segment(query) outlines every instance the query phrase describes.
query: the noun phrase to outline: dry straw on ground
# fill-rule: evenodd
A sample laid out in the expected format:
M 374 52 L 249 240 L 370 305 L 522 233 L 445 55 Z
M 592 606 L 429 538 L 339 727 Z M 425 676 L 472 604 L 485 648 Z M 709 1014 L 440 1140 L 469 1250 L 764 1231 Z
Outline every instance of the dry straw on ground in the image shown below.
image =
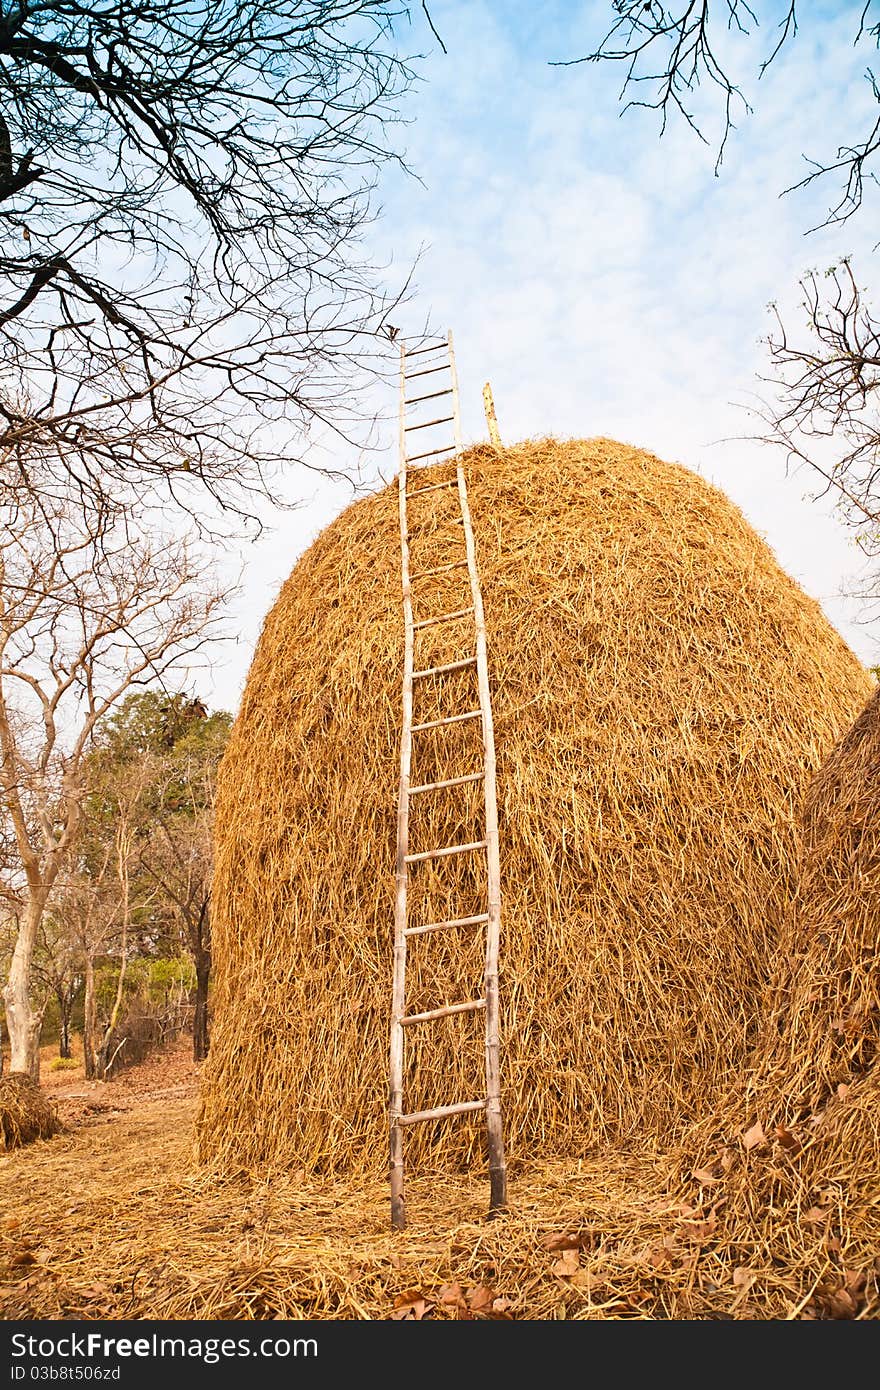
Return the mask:
M 493 1222 L 485 1219 L 485 1181 L 471 1176 L 420 1175 L 410 1186 L 419 1221 L 404 1234 L 389 1231 L 387 1182 L 363 1177 L 342 1179 L 233 1173 L 218 1177 L 191 1165 L 192 1101 L 164 1098 L 8 1157 L 0 1164 L 0 1318 L 5 1319 L 433 1319 L 771 1319 L 809 1315 L 810 1270 L 773 1265 L 744 1272 L 723 1240 L 709 1200 L 702 1207 L 667 1190 L 662 1163 L 619 1150 L 590 1161 L 539 1163 L 517 1179 L 509 1212 Z M 878 1312 L 875 1288 L 866 1315 Z
M 36 1083 L 25 1073 L 13 1073 L 0 1077 L 0 1150 L 8 1150 L 38 1139 L 51 1137 L 59 1128 L 57 1113 L 51 1102 Z
M 716 1114 L 699 1127 L 684 1148 L 706 1180 L 705 1195 L 714 1196 L 723 1212 L 721 1238 L 738 1249 L 742 1263 L 751 1267 L 774 1264 L 810 1273 L 809 1299 L 825 1316 L 852 1317 L 877 1302 L 880 1240 L 880 1057 L 880 688 L 812 781 L 803 804 L 800 878 L 779 953 L 755 1057 Z
M 748 1058 L 767 1005 L 768 967 L 794 887 L 795 814 L 806 782 L 869 694 L 871 680 L 811 599 L 786 575 L 734 505 L 694 474 L 640 451 L 602 439 L 470 450 L 465 459 L 485 601 L 499 762 L 503 900 L 502 984 L 504 1106 L 512 1164 L 585 1156 L 598 1146 L 635 1138 L 644 1152 L 669 1143 L 717 1102 Z M 316 1172 L 383 1171 L 402 629 L 396 487 L 350 506 L 300 560 L 266 622 L 220 777 L 216 852 L 216 1020 L 199 1122 L 201 1157 L 228 1167 L 261 1164 Z M 416 1109 L 481 1094 L 480 1029 L 458 1017 L 442 1021 L 410 1057 L 406 1103 Z M 479 944 L 463 931 L 416 938 L 409 975 L 412 1011 L 472 996 L 482 974 Z M 460 788 L 422 800 L 413 819 L 414 851 L 479 837 L 480 793 Z M 480 875 L 460 859 L 457 872 L 419 870 L 410 899 L 414 921 L 480 911 Z M 413 569 L 429 568 L 457 555 L 454 492 L 436 489 L 411 503 Z M 459 1121 L 407 1136 L 412 1167 L 431 1170 L 482 1161 L 482 1126 Z M 478 766 L 477 734 L 463 724 L 423 737 L 413 772 L 418 781 L 454 776 Z M 466 606 L 462 570 L 417 585 L 417 617 Z M 427 666 L 467 653 L 468 628 L 428 628 L 416 662 Z M 416 720 L 440 713 L 440 692 L 420 681 Z M 458 711 L 469 696 L 446 685 L 441 698 Z M 425 482 L 450 476 L 442 465 Z

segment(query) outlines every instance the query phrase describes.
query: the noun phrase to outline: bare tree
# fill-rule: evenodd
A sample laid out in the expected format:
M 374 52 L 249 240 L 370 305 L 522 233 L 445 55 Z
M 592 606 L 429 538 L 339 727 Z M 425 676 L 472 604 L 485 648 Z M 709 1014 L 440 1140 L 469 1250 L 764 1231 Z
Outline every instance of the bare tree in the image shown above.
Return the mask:
M 612 0 L 613 17 L 597 48 L 582 57 L 557 61 L 557 66 L 604 62 L 620 65 L 624 73 L 621 95 L 626 108 L 640 107 L 658 111 L 663 134 L 671 117 L 679 117 L 705 142 L 704 116 L 695 109 L 699 93 L 716 93 L 721 103 L 721 123 L 715 172 L 719 171 L 737 113 L 749 114 L 751 107 L 730 67 L 724 34 L 731 29 L 744 36 L 754 35 L 765 18 L 770 34 L 756 68 L 760 78 L 798 33 L 796 0 L 724 0 L 724 4 L 706 0 Z M 880 113 L 870 128 L 822 159 L 808 159 L 809 172 L 785 191 L 801 188 L 824 176 L 836 175 L 840 190 L 825 220 L 843 222 L 861 206 L 866 178 L 874 178 L 870 168 L 880 148 Z M 851 5 L 853 43 L 880 42 L 880 21 L 875 0 L 856 0 Z M 865 75 L 874 99 L 880 104 L 880 88 L 870 67 Z M 712 106 L 704 100 L 703 111 Z
M 263 488 L 273 465 L 302 457 L 304 432 L 316 418 L 345 429 L 352 382 L 376 364 L 377 335 L 389 306 L 359 246 L 378 170 L 393 155 L 387 136 L 414 71 L 397 52 L 395 26 L 409 15 L 403 0 L 95 0 L 0 0 L 0 365 L 0 441 L 34 477 L 72 479 L 79 488 L 151 480 L 194 509 L 194 482 L 208 487 L 224 506 L 246 506 L 250 490 Z
M 39 1074 L 39 1018 L 31 1003 L 32 964 L 37 936 L 53 891 L 74 844 L 81 821 L 86 756 L 96 727 L 123 695 L 198 653 L 214 634 L 223 594 L 201 580 L 199 559 L 190 542 L 140 534 L 131 513 L 99 496 L 80 506 L 35 495 L 25 483 L 8 491 L 0 506 L 0 813 L 14 836 L 23 908 L 4 995 L 13 1070 Z
M 33 979 L 41 988 L 46 1002 L 54 998 L 58 1013 L 59 1045 L 59 1056 L 65 1060 L 72 1057 L 71 1036 L 73 1009 L 84 982 L 81 957 L 77 944 L 64 918 L 54 912 L 54 903 L 49 906 L 39 930 L 33 963 Z
M 767 340 L 771 369 L 762 379 L 768 390 L 756 412 L 764 431 L 761 439 L 783 449 L 791 466 L 804 465 L 820 479 L 816 495 L 831 495 L 844 522 L 855 531 L 861 552 L 870 561 L 880 561 L 880 324 L 873 316 L 847 260 L 823 273 L 809 272 L 801 282 L 806 322 L 795 334 L 774 309 L 775 327 Z
M 880 386 L 880 325 L 873 316 L 846 258 L 822 276 L 810 271 L 799 282 L 808 321 L 794 332 L 774 305 L 774 327 L 767 339 L 770 367 L 762 379 L 762 398 L 756 412 L 761 422 L 759 438 L 783 449 L 791 466 L 803 465 L 820 479 L 816 493 L 832 495 L 846 524 L 853 528 L 865 556 L 880 560 L 880 489 L 878 393 Z M 571 62 L 610 62 L 623 68 L 622 98 L 627 106 L 646 107 L 660 113 L 661 135 L 671 117 L 678 116 L 703 140 L 703 116 L 712 110 L 711 92 L 721 99 L 721 129 L 716 167 L 717 173 L 738 112 L 751 110 L 730 68 L 724 30 L 755 36 L 760 19 L 770 19 L 770 34 L 757 70 L 761 76 L 799 31 L 795 0 L 760 5 L 748 0 L 726 0 L 722 6 L 707 0 L 681 0 L 672 4 L 641 0 L 614 0 L 612 20 L 596 50 Z M 862 207 L 867 182 L 877 182 L 872 167 L 880 149 L 880 112 L 865 131 L 823 159 L 808 159 L 808 173 L 784 191 L 790 192 L 824 178 L 835 177 L 839 188 L 821 225 L 845 222 Z M 875 0 L 859 0 L 851 5 L 853 44 L 880 45 L 880 9 Z M 880 85 L 870 68 L 866 76 L 873 99 L 880 105 Z M 867 581 L 874 597 L 880 596 L 880 574 Z

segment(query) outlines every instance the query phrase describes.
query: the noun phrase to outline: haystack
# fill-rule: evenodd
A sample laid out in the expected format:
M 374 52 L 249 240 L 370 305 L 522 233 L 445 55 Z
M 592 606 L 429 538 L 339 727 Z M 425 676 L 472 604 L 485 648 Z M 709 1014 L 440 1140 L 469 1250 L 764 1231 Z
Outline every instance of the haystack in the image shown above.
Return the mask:
M 794 887 L 795 815 L 806 782 L 867 697 L 871 678 L 727 497 L 689 471 L 610 440 L 545 440 L 495 452 L 480 446 L 464 456 L 486 609 L 497 744 L 503 892 L 502 989 L 504 1110 L 510 1158 L 576 1157 L 609 1140 L 665 1144 L 716 1101 L 754 1046 L 773 952 Z M 200 1155 L 217 1163 L 381 1172 L 386 1162 L 387 1057 L 403 630 L 396 486 L 351 505 L 304 554 L 267 618 L 219 777 L 214 922 L 217 981 L 214 1030 L 198 1126 Z M 445 1018 L 409 1057 L 406 1104 L 416 1110 L 481 1094 L 482 1039 L 470 1016 Z M 413 938 L 408 980 L 411 1012 L 470 997 L 482 974 L 481 942 L 464 930 Z M 462 858 L 418 875 L 410 900 L 412 920 L 435 920 L 481 910 L 479 870 Z M 471 785 L 423 798 L 412 824 L 413 851 L 477 838 L 482 797 Z M 461 1120 L 420 1127 L 407 1141 L 411 1162 L 436 1169 L 482 1159 L 482 1125 Z M 420 782 L 453 777 L 480 765 L 474 726 L 458 724 L 422 737 L 412 775 Z M 438 488 L 410 504 L 413 547 L 440 559 L 460 553 L 453 492 Z M 429 614 L 466 606 L 465 570 L 423 579 L 417 595 Z M 429 629 L 416 658 L 428 666 L 466 654 L 473 631 L 446 623 Z M 419 681 L 416 720 L 468 706 L 448 678 L 441 691 Z M 448 465 L 431 469 L 425 484 L 451 475 Z
M 37 1139 L 52 1137 L 61 1127 L 54 1105 L 28 1074 L 15 1072 L 0 1077 L 0 1150 L 9 1150 Z
M 723 1177 L 724 1239 L 737 1245 L 742 1263 L 786 1265 L 789 1279 L 801 1275 L 808 1287 L 809 1305 L 818 1316 L 855 1316 L 871 1301 L 879 1309 L 877 1253 L 880 1243 L 880 872 L 880 686 L 810 784 L 804 801 L 799 882 L 779 952 L 754 1059 L 741 1081 L 702 1130 L 701 1171 Z

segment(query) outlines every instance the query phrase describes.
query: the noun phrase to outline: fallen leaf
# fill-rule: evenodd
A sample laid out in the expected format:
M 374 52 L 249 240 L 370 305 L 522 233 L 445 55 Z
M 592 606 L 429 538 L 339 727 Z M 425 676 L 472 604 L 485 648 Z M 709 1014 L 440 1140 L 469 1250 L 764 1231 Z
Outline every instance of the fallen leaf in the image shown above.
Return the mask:
M 829 1209 L 817 1206 L 813 1206 L 804 1214 L 802 1219 L 805 1224 L 812 1225 L 824 1224 L 828 1219 L 830 1215 Z
M 782 1147 L 789 1150 L 798 1146 L 797 1138 L 788 1129 L 780 1125 L 776 1125 L 774 1132 L 774 1136 Z
M 670 1248 L 663 1246 L 648 1251 L 647 1260 L 649 1264 L 656 1268 L 668 1268 L 675 1264 L 675 1256 Z
M 391 1316 L 392 1320 L 421 1320 L 425 1315 L 430 1305 L 422 1291 L 410 1290 L 397 1296 Z
M 721 1175 L 712 1170 L 714 1169 L 706 1167 L 693 1170 L 692 1177 L 703 1185 L 710 1185 L 720 1181 Z
M 759 1120 L 742 1135 L 742 1142 L 747 1151 L 767 1143 L 766 1135 Z
M 512 1305 L 510 1300 L 503 1296 L 499 1296 L 494 1299 L 492 1303 L 492 1309 L 494 1313 L 503 1314 L 509 1311 Z
M 460 1283 L 456 1282 L 455 1283 L 443 1285 L 439 1291 L 438 1300 L 441 1305 L 456 1305 L 463 1302 L 463 1291 Z
M 18 1219 L 13 1217 L 11 1218 L 7 1218 L 3 1223 L 3 1229 L 7 1231 L 13 1231 L 21 1228 L 21 1221 Z
M 734 1287 L 739 1288 L 749 1287 L 754 1281 L 757 1276 L 756 1272 L 751 1270 L 746 1267 L 738 1267 L 734 1269 L 733 1280 Z
M 541 1243 L 543 1249 L 549 1252 L 581 1249 L 581 1237 L 570 1233 L 548 1235 L 542 1238 Z
M 837 1096 L 841 1099 L 845 1099 L 851 1088 L 849 1084 L 843 1083 L 838 1083 L 836 1090 Z
M 48 1247 L 41 1247 L 34 1252 L 34 1259 L 37 1264 L 44 1265 L 48 1264 L 52 1258 L 51 1251 Z
M 484 1312 L 491 1308 L 495 1295 L 494 1291 L 488 1286 L 484 1284 L 479 1284 L 470 1290 L 467 1296 L 467 1303 L 472 1312 Z
M 35 1259 L 34 1254 L 29 1250 L 26 1249 L 14 1252 L 10 1260 L 10 1264 L 14 1267 L 30 1265 L 35 1263 Z
M 560 1254 L 560 1258 L 552 1265 L 552 1272 L 560 1277 L 570 1277 L 580 1269 L 580 1256 L 577 1249 L 563 1249 Z
M 841 1287 L 835 1291 L 824 1294 L 821 1300 L 822 1306 L 834 1319 L 852 1319 L 857 1311 L 856 1302 L 845 1288 Z

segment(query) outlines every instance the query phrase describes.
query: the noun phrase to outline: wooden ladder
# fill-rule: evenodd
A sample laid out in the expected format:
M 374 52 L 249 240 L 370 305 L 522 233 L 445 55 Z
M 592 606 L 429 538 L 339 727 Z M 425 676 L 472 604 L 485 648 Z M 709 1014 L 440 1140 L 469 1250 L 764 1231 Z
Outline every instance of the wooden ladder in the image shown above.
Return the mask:
M 391 1219 L 394 1230 L 406 1228 L 403 1130 L 407 1126 L 480 1111 L 485 1112 L 490 1180 L 490 1215 L 506 1205 L 506 1176 L 500 1092 L 498 964 L 500 924 L 500 875 L 494 737 L 488 673 L 485 623 L 465 476 L 461 461 L 461 436 L 458 385 L 451 332 L 447 337 L 407 350 L 405 341 L 400 344 L 399 506 L 405 634 L 397 837 L 393 985 L 391 1017 L 389 1086 Z M 405 1043 L 443 1017 L 471 1012 L 485 1015 L 485 1096 L 408 1113 L 404 1109 Z M 485 928 L 484 995 L 421 1012 L 407 1013 L 407 941 L 424 933 Z M 409 875 L 425 861 L 454 862 L 457 857 L 486 854 L 486 911 L 409 925 L 408 917 Z M 410 854 L 410 799 L 480 782 L 483 787 L 485 822 L 483 838 Z M 443 564 L 412 573 L 407 506 L 410 497 L 455 487 L 459 506 L 463 554 L 445 556 Z M 480 719 L 483 750 L 482 767 L 465 775 L 412 786 L 410 777 L 414 734 Z M 449 709 L 441 718 L 413 724 L 413 689 L 415 681 L 445 676 L 472 668 L 476 677 L 478 708 Z M 414 669 L 414 649 L 423 629 L 472 617 L 475 635 L 474 653 L 437 666 Z M 422 614 L 414 621 L 412 580 L 467 567 L 472 604 L 448 613 Z M 455 464 L 455 478 L 425 486 L 409 486 L 421 470 L 443 462 Z M 426 447 L 439 429 L 454 442 Z M 419 418 L 426 406 L 428 418 Z

